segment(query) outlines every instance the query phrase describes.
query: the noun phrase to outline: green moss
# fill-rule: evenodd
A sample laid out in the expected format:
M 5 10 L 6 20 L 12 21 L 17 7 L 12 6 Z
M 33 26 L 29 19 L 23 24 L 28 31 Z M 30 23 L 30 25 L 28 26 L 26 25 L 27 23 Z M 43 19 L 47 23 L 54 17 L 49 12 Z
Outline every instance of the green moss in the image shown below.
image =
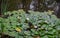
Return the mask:
M 36 36 L 37 35 L 40 36 L 41 38 L 56 38 L 56 37 L 59 37 L 60 34 L 60 30 L 59 29 L 60 29 L 60 19 L 57 18 L 55 15 L 52 15 L 52 14 L 48 14 L 48 12 L 34 12 L 34 11 L 29 11 L 30 14 L 27 14 L 23 10 L 17 10 L 18 11 L 6 12 L 2 18 L 0 17 L 0 22 L 2 22 L 2 23 L 0 23 L 0 26 L 4 26 L 2 30 L 3 30 L 3 33 L 9 35 L 9 36 L 14 36 L 15 38 L 19 37 L 20 38 L 21 37 L 21 38 L 27 38 L 27 37 L 30 38 L 30 37 L 33 38 L 33 36 Z M 16 28 L 20 28 L 19 30 L 22 30 L 20 32 L 17 31 Z M 4 18 L 7 15 L 8 15 L 7 18 Z M 11 15 L 11 14 L 13 14 Z M 26 21 L 27 21 L 27 22 Z M 0 28 L 1 28 L 1 27 Z

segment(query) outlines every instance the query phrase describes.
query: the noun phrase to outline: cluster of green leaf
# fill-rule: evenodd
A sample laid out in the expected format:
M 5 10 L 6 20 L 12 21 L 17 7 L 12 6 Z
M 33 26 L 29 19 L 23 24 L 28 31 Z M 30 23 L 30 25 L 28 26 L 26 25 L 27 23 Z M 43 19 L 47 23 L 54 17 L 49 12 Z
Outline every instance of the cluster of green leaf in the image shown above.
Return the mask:
M 35 38 L 33 37 L 41 38 L 59 38 L 60 36 L 60 19 L 59 19 L 54 15 L 50 14 L 47 12 L 39 12 L 29 11 L 30 14 L 26 14 L 23 10 L 17 10 L 19 11 L 14 11 L 10 12 L 10 11 L 5 13 L 4 16 L 0 17 L 0 33 L 2 33 L 2 32 L 7 35 L 17 38 Z M 40 37 L 38 37 L 38 36 L 39 36 Z

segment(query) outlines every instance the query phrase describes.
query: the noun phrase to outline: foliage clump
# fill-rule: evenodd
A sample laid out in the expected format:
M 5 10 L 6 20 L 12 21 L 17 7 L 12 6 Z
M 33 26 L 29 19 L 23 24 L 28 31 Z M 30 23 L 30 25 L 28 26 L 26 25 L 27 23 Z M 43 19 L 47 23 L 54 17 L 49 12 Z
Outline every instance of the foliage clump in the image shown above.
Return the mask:
M 17 38 L 35 38 L 33 37 L 42 38 L 59 38 L 60 36 L 60 19 L 58 19 L 55 15 L 51 14 L 48 13 L 50 12 L 39 12 L 29 11 L 30 14 L 26 14 L 23 10 L 19 10 L 17 11 L 7 12 L 2 16 L 4 17 L 0 17 L 0 33 L 2 33 L 2 32 L 7 35 Z

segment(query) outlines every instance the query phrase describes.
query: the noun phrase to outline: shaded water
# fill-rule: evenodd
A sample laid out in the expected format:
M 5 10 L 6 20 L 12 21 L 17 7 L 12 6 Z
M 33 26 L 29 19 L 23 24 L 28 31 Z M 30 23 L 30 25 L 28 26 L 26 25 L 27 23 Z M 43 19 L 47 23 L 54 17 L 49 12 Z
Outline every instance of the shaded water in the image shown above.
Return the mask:
M 45 0 L 2 0 L 1 2 L 3 3 L 1 4 L 3 8 L 4 4 L 7 8 L 6 9 L 6 10 L 10 10 L 11 12 L 11 10 L 24 9 L 25 11 L 29 10 L 33 10 L 38 11 L 36 10 L 40 11 L 40 10 L 43 6 L 41 3 Z M 6 6 L 6 5 L 7 5 L 8 6 Z M 40 9 L 40 7 L 41 7 L 41 8 Z M 1 9 L 2 9 L 2 8 L 1 7 Z M 5 9 L 3 9 L 3 10 L 4 10 Z

